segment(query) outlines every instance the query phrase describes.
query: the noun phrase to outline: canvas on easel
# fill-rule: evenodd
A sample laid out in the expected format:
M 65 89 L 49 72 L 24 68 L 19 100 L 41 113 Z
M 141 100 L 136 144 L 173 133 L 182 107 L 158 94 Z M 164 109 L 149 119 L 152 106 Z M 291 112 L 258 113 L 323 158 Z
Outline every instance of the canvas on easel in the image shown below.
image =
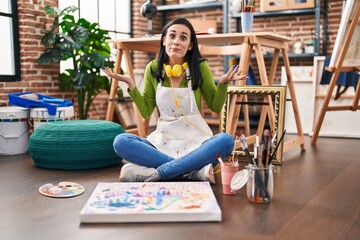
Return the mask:
M 327 93 L 320 112 L 315 124 L 313 136 L 310 144 L 315 144 L 317 140 L 325 115 L 326 111 L 343 111 L 348 110 L 355 111 L 360 109 L 359 103 L 360 95 L 359 83 L 356 88 L 355 94 L 352 100 L 352 104 L 347 106 L 329 106 L 329 103 L 340 72 L 360 71 L 360 24 L 359 20 L 360 14 L 360 2 L 357 0 L 347 0 L 340 25 L 333 52 L 329 66 L 326 70 L 333 72 L 328 89 Z

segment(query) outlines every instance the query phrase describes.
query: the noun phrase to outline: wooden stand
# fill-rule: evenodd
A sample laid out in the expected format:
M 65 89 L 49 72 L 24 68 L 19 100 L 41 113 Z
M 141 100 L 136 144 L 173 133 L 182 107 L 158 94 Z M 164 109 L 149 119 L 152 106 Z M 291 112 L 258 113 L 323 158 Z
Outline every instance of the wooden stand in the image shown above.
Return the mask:
M 258 36 L 254 35 L 247 38 L 243 45 L 243 52 L 240 64 L 243 73 L 246 74 L 249 67 L 252 53 L 254 49 L 259 71 L 262 86 L 271 86 L 274 81 L 280 53 L 282 54 L 287 78 L 287 84 L 291 99 L 297 130 L 297 137 L 289 140 L 284 143 L 284 152 L 300 145 L 301 150 L 305 150 L 305 140 L 303 134 L 295 92 L 294 84 L 293 84 L 288 55 L 288 46 L 287 41 L 276 41 Z M 268 116 L 271 130 L 274 131 L 274 108 L 272 105 L 271 96 L 264 97 L 264 102 L 268 103 L 269 107 L 262 107 L 257 133 L 247 137 L 247 139 L 251 145 L 255 140 L 255 135 L 261 136 L 264 129 L 264 125 L 266 120 L 266 116 Z M 235 97 L 231 100 L 230 107 L 229 118 L 230 120 L 226 127 L 226 131 L 235 137 L 236 125 L 239 117 L 241 105 L 235 103 L 243 101 L 242 95 L 239 96 Z M 273 58 L 270 70 L 269 76 L 267 75 L 265 63 L 262 51 L 262 47 L 274 48 Z M 235 148 L 239 148 L 241 143 L 237 142 Z
M 360 13 L 360 4 L 358 0 L 349 0 L 347 3 L 340 26 L 331 61 L 329 66 L 328 71 L 333 72 L 327 93 L 314 128 L 314 132 L 312 137 L 311 144 L 315 144 L 319 135 L 320 129 L 327 111 L 341 111 L 348 110 L 355 111 L 360 109 L 359 103 L 360 95 L 360 84 L 357 85 L 356 91 L 351 105 L 347 106 L 328 106 L 340 72 L 360 71 L 360 48 L 359 38 L 360 32 L 360 25 L 359 21 Z M 355 49 L 349 50 L 350 46 L 355 46 Z M 332 62 L 336 62 L 334 66 L 332 66 Z M 339 45 L 339 48 L 335 47 Z

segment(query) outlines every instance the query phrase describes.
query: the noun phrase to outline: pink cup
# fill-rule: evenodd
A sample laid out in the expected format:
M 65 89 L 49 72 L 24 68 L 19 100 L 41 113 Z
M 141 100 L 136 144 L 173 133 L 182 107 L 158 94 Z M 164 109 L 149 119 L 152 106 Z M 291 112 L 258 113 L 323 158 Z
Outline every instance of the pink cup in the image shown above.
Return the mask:
M 226 164 L 222 166 L 221 167 L 221 176 L 223 187 L 223 194 L 230 195 L 234 195 L 236 194 L 236 190 L 231 191 L 230 185 L 232 177 L 238 172 L 239 168 L 239 166 L 235 166 L 227 164 Z

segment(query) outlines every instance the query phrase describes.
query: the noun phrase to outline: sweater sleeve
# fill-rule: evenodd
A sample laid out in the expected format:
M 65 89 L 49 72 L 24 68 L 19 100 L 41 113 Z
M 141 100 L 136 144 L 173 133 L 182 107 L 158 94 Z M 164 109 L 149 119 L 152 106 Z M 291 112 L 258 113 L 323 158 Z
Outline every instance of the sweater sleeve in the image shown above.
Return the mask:
M 157 82 L 156 78 L 152 75 L 152 73 L 156 67 L 156 60 L 152 60 L 146 67 L 144 79 L 144 87 L 142 95 L 137 87 L 136 87 L 131 91 L 129 91 L 129 94 L 132 99 L 137 107 L 139 111 L 144 119 L 149 118 L 152 114 L 156 106 L 156 92 Z
M 225 101 L 226 96 L 227 92 L 228 84 L 217 83 L 219 84 L 215 85 L 215 83 L 214 78 L 211 72 L 211 70 L 207 62 L 208 61 L 203 61 L 200 65 L 200 69 L 202 76 L 203 84 L 202 82 L 201 88 L 201 92 L 207 105 L 209 109 L 213 111 L 213 112 L 220 113 L 221 110 Z

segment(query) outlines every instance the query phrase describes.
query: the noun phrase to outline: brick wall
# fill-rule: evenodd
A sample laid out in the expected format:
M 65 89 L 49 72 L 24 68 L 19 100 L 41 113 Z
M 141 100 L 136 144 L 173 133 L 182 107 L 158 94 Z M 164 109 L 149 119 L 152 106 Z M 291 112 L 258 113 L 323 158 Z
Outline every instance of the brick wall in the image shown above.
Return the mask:
M 40 41 L 45 32 L 50 29 L 52 22 L 45 14 L 43 10 L 44 6 L 48 5 L 57 6 L 57 0 L 22 0 L 18 2 L 20 37 L 21 66 L 22 82 L 0 82 L 0 106 L 7 105 L 7 94 L 13 92 L 31 91 L 62 98 L 74 101 L 76 104 L 75 94 L 60 92 L 58 86 L 59 64 L 43 65 L 39 65 L 36 61 L 44 49 Z M 305 41 L 311 38 L 311 30 L 315 28 L 314 16 L 295 16 L 293 17 L 286 17 L 266 18 L 262 19 L 256 18 L 254 24 L 254 31 L 271 31 L 295 38 L 297 40 Z M 330 55 L 335 41 L 337 32 L 341 17 L 342 4 L 342 0 L 331 0 L 328 7 L 328 40 L 327 55 Z M 177 12 L 171 12 L 166 15 L 168 20 L 180 16 L 188 18 L 215 20 L 218 22 L 218 27 L 217 32 L 222 32 L 223 13 L 221 9 L 212 9 L 210 10 L 201 10 Z M 147 32 L 147 24 L 146 20 L 140 13 L 140 7 L 146 0 L 132 0 L 133 22 L 133 37 L 137 37 L 144 36 Z M 89 119 L 105 119 L 108 95 L 102 92 L 95 100 L 91 110 Z M 150 59 L 149 55 L 138 52 L 133 53 L 135 70 L 141 78 L 144 68 Z M 218 58 L 212 59 L 212 57 L 209 61 L 216 78 L 222 73 L 222 62 Z M 290 58 L 291 66 L 300 65 L 307 66 L 312 64 L 312 59 L 306 58 Z M 162 21 L 162 13 L 158 13 L 153 20 L 154 33 L 160 33 Z M 235 20 L 231 18 L 231 31 L 235 32 Z M 178 0 L 167 0 L 168 4 L 178 3 Z M 160 5 L 161 0 L 153 0 L 154 4 Z M 280 76 L 276 75 L 276 81 L 280 82 Z M 270 67 L 270 61 L 266 60 L 267 67 Z M 254 60 L 252 63 L 256 71 L 256 63 Z M 259 2 L 257 2 L 256 9 L 259 10 Z M 280 60 L 279 67 L 282 63 Z

